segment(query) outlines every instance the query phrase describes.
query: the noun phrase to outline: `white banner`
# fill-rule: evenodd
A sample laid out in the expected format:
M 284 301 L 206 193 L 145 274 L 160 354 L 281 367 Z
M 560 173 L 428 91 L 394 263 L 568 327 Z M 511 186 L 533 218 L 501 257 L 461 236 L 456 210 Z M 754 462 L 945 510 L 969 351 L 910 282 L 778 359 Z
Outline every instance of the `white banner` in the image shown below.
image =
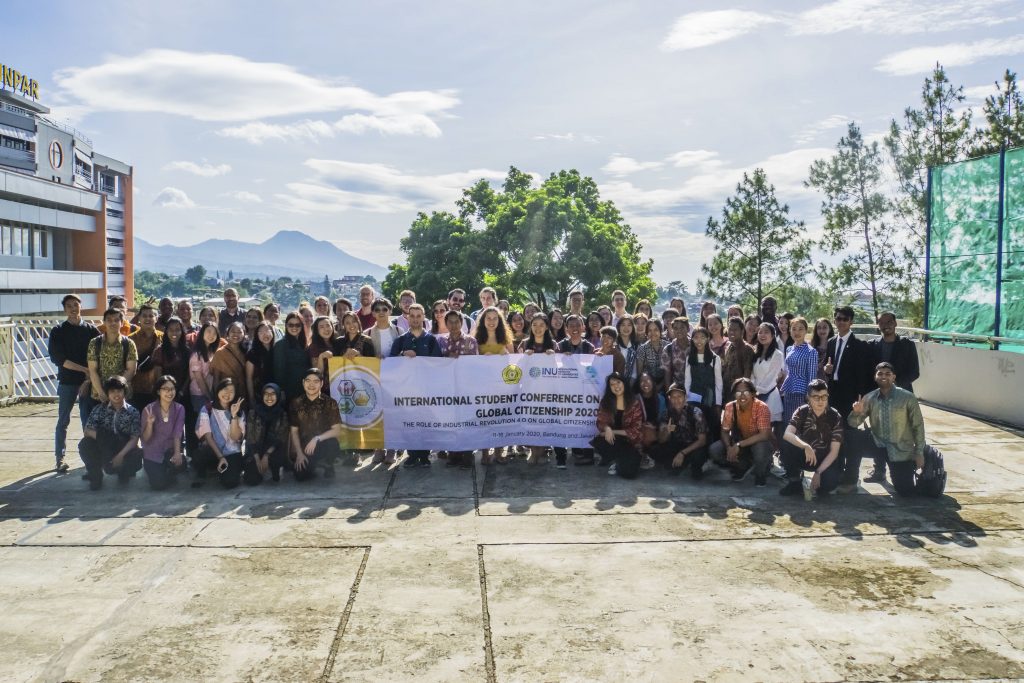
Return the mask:
M 585 447 L 596 434 L 596 413 L 612 363 L 612 358 L 587 355 L 514 354 L 487 356 L 466 356 L 455 359 L 418 357 L 384 359 L 381 368 L 385 447 L 393 449 L 448 450 L 454 451 L 514 445 Z

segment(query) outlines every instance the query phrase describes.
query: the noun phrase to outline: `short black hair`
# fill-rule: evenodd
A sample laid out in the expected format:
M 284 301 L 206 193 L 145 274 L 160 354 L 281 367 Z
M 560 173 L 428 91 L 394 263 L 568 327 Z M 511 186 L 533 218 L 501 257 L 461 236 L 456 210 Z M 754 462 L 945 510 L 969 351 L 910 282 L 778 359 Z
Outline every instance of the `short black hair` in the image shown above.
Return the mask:
M 826 381 L 820 378 L 816 378 L 809 383 L 807 387 L 807 393 L 809 396 L 812 392 L 823 391 L 828 392 L 828 385 Z
M 114 389 L 118 389 L 123 391 L 126 390 L 128 384 L 126 379 L 120 375 L 113 375 L 105 380 L 103 383 L 103 391 L 108 392 Z
M 62 307 L 66 306 L 69 301 L 73 301 L 77 302 L 81 305 L 81 298 L 74 294 L 68 294 L 63 297 L 61 301 Z
M 834 308 L 833 315 L 842 315 L 849 318 L 851 322 L 855 319 L 855 314 L 854 309 L 850 306 L 839 306 Z
M 123 313 L 120 309 L 114 308 L 109 308 L 104 311 L 102 318 L 106 319 L 109 315 L 115 315 L 123 321 Z

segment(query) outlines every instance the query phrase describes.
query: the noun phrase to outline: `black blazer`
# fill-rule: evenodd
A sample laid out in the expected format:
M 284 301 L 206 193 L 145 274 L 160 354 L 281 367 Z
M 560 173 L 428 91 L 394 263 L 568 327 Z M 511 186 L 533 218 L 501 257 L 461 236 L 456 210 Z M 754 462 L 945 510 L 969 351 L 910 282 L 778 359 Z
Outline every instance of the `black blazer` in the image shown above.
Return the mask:
M 919 362 L 915 343 L 908 338 L 897 336 L 889 361 L 894 366 L 896 375 L 896 385 L 908 391 L 913 392 L 913 382 L 918 379 L 920 375 Z M 878 337 L 867 342 L 872 352 L 872 368 L 881 361 L 882 338 Z
M 851 410 L 853 401 L 860 395 L 864 395 L 875 388 L 873 366 L 873 353 L 868 344 L 851 333 L 842 355 L 838 369 L 839 380 L 829 379 L 829 386 L 831 397 L 830 402 L 845 418 Z M 838 337 L 834 336 L 828 341 L 827 357 L 835 363 Z

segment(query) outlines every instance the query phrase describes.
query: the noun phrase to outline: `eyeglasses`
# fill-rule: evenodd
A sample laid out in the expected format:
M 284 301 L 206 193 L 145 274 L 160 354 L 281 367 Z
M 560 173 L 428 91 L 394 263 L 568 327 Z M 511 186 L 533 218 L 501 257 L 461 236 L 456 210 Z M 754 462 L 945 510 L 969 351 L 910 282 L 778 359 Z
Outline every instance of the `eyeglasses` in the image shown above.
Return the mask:
M 826 394 L 817 395 L 813 395 L 809 396 L 809 400 L 818 401 L 824 401 L 828 400 L 829 396 L 826 392 Z
M 738 397 L 741 396 L 749 396 L 753 395 L 753 392 L 748 389 L 743 389 L 745 390 L 739 390 L 735 392 L 734 391 L 734 395 Z
M 302 324 L 300 323 L 289 323 L 285 326 L 289 329 L 298 329 L 302 328 Z

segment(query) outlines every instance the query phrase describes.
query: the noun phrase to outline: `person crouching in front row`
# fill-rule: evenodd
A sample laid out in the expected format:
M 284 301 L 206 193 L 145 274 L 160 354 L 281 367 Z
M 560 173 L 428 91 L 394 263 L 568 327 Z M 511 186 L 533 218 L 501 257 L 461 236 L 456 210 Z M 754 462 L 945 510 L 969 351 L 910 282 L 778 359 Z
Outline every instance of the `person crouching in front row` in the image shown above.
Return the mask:
M 708 457 L 707 452 L 707 424 L 700 408 L 694 403 L 688 403 L 686 392 L 682 384 L 673 383 L 668 389 L 668 407 L 658 419 L 658 442 L 648 449 L 652 459 L 678 474 L 684 466 L 688 468 L 693 479 L 700 480 L 703 476 L 703 469 Z
M 90 490 L 102 489 L 104 474 L 116 474 L 121 484 L 127 483 L 142 466 L 142 451 L 138 446 L 141 429 L 140 415 L 137 409 L 125 402 L 127 381 L 123 376 L 115 375 L 108 378 L 103 384 L 102 389 L 108 400 L 95 407 L 90 414 L 85 429 L 85 436 L 79 443 L 79 454 L 86 467 Z
M 318 368 L 308 368 L 302 378 L 303 395 L 292 400 L 289 409 L 290 436 L 295 459 L 293 465 L 296 481 L 303 481 L 313 478 L 317 467 L 321 468 L 324 478 L 333 478 L 335 463 L 342 455 L 339 442 L 341 423 L 339 406 L 333 398 L 322 394 L 323 374 Z
M 840 484 L 842 473 L 842 462 L 837 462 L 844 435 L 844 422 L 838 411 L 829 405 L 829 391 L 827 382 L 817 378 L 807 385 L 807 403 L 796 409 L 786 429 L 782 449 L 782 458 L 788 482 L 780 491 L 780 495 L 796 495 L 802 492 L 802 471 L 813 472 L 810 484 L 811 494 L 829 494 Z
M 201 486 L 209 468 L 216 469 L 221 485 L 225 488 L 230 489 L 238 486 L 242 475 L 242 445 L 245 429 L 245 418 L 241 411 L 242 397 L 236 397 L 237 388 L 233 379 L 225 378 L 216 383 L 213 401 L 202 407 L 197 424 L 196 433 L 201 442 L 193 462 L 196 472 L 197 481 L 193 482 L 192 487 Z
M 611 463 L 607 473 L 629 479 L 635 478 L 639 472 L 642 456 L 640 449 L 642 442 L 645 418 L 643 404 L 633 393 L 628 386 L 623 375 L 617 372 L 613 372 L 607 376 L 605 391 L 598 408 L 597 423 L 599 434 L 590 443 L 602 460 L 602 464 Z
M 754 385 L 749 378 L 738 378 L 732 383 L 731 392 L 735 399 L 725 406 L 721 428 L 721 440 L 713 443 L 709 451 L 712 461 L 718 465 L 730 469 L 732 481 L 742 481 L 748 472 L 753 470 L 755 477 L 755 486 L 762 487 L 766 485 L 766 479 L 772 458 L 771 435 L 771 411 L 765 403 L 756 398 Z

